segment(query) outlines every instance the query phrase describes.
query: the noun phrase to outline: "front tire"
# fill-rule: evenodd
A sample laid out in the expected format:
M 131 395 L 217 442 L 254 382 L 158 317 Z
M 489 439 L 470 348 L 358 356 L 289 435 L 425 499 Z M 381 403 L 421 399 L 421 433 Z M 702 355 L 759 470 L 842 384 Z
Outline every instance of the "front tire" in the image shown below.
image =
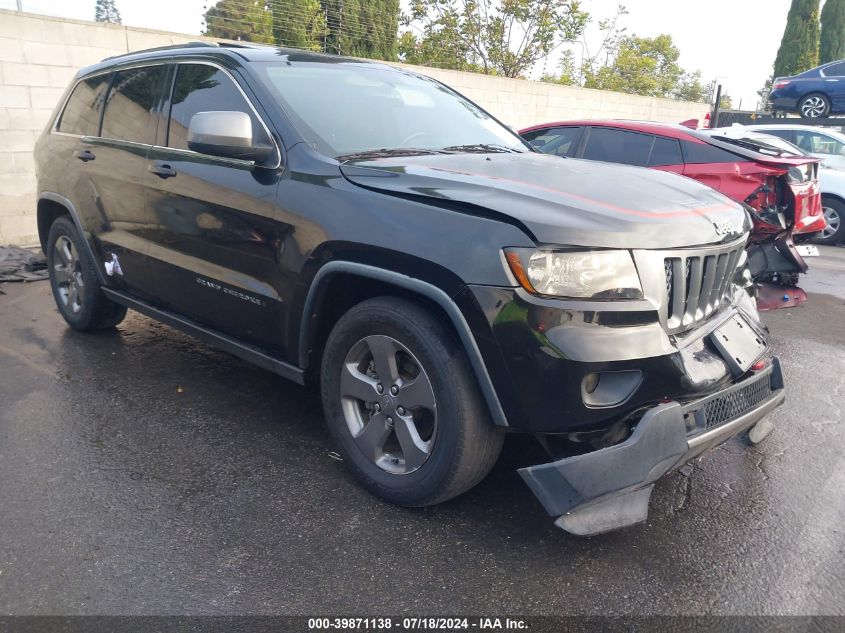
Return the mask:
M 329 430 L 352 474 L 367 490 L 392 503 L 412 507 L 432 505 L 457 496 L 479 483 L 493 466 L 501 450 L 504 434 L 492 422 L 462 348 L 438 318 L 417 304 L 400 298 L 383 297 L 368 300 L 352 308 L 339 320 L 328 337 L 322 363 L 321 374 L 322 401 Z
M 820 244 L 836 244 L 842 241 L 845 236 L 845 203 L 835 199 L 823 197 L 822 201 L 823 213 L 827 223 L 827 227 L 818 234 L 814 241 Z
M 89 331 L 114 327 L 123 320 L 127 312 L 126 308 L 111 301 L 102 293 L 94 262 L 85 247 L 84 240 L 69 217 L 63 215 L 51 225 L 47 240 L 46 251 L 49 276 L 53 295 L 60 313 L 70 326 L 79 331 Z
M 820 118 L 827 117 L 830 113 L 831 107 L 831 103 L 828 97 L 820 93 L 812 93 L 804 97 L 799 101 L 798 108 L 799 115 L 803 118 Z

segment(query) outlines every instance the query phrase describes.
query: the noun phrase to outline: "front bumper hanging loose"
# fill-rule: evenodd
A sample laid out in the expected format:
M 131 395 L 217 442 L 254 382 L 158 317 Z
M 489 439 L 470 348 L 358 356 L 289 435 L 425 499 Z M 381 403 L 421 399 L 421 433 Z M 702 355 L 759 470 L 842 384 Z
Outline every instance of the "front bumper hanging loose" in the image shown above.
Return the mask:
M 620 444 L 553 462 L 519 469 L 519 473 L 550 515 L 559 517 L 554 524 L 575 535 L 594 535 L 646 521 L 650 496 L 656 480 L 713 447 L 750 428 L 784 402 L 785 394 L 779 359 L 773 358 L 766 368 L 735 384 L 704 398 L 688 403 L 669 402 L 651 408 L 644 415 L 629 438 Z

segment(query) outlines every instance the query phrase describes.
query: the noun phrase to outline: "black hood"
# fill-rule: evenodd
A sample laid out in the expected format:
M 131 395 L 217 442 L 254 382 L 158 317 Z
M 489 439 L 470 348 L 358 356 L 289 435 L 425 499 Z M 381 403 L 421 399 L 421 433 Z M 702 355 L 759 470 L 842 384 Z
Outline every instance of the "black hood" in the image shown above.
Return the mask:
M 421 197 L 471 205 L 509 216 L 527 228 L 539 243 L 581 246 L 659 249 L 711 244 L 735 239 L 750 228 L 750 221 L 742 207 L 709 187 L 687 178 L 655 170 L 593 161 L 566 159 L 534 153 L 498 153 L 494 154 L 442 154 L 349 161 L 341 165 L 342 174 L 351 182 L 374 190 L 406 196 Z

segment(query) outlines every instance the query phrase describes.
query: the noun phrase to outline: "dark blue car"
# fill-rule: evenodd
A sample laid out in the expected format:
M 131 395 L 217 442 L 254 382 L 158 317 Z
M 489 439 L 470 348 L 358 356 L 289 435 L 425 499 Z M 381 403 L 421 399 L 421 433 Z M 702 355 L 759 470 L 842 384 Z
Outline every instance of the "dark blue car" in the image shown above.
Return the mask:
M 802 118 L 816 118 L 845 113 L 845 60 L 839 60 L 815 68 L 795 76 L 778 78 L 774 80 L 769 98 L 773 111 L 797 112 Z

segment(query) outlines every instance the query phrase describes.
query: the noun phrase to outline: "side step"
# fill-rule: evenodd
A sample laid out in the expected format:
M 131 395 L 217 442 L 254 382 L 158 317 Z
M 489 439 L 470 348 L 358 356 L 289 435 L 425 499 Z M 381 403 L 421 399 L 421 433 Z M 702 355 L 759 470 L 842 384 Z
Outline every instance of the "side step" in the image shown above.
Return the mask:
M 102 288 L 102 292 L 111 300 L 192 336 L 206 343 L 297 383 L 301 385 L 305 385 L 305 373 L 302 369 L 271 356 L 259 348 L 199 324 L 187 318 L 171 312 L 154 307 L 147 303 L 122 292 L 107 288 Z

